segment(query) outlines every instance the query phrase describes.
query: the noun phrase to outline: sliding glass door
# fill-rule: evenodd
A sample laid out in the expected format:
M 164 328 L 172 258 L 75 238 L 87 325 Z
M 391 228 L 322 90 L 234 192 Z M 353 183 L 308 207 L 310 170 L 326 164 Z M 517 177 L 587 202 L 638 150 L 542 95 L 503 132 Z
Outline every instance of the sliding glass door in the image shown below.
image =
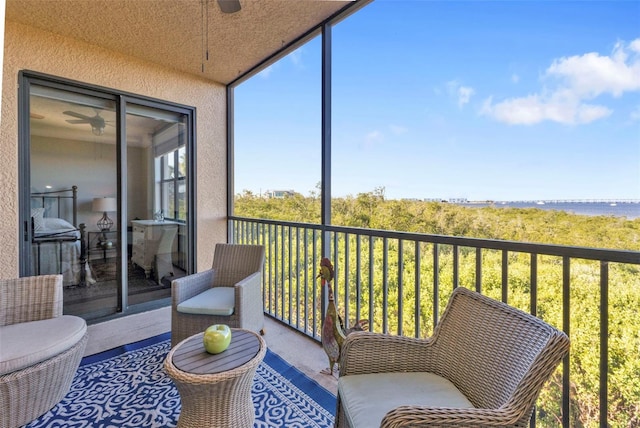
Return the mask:
M 170 296 L 170 284 L 173 279 L 185 275 L 188 270 L 189 249 L 188 240 L 188 211 L 189 164 L 187 145 L 189 138 L 189 117 L 185 114 L 127 102 L 126 109 L 127 129 L 145 130 L 134 134 L 139 138 L 127 138 L 127 178 L 128 266 L 128 299 L 130 304 L 136 304 Z
M 63 274 L 64 284 L 64 312 L 82 316 L 87 319 L 96 319 L 122 312 L 169 304 L 171 279 L 193 272 L 192 192 L 193 109 L 98 88 L 93 88 L 25 72 L 21 77 L 20 137 L 21 217 L 24 233 L 21 249 L 21 275 Z

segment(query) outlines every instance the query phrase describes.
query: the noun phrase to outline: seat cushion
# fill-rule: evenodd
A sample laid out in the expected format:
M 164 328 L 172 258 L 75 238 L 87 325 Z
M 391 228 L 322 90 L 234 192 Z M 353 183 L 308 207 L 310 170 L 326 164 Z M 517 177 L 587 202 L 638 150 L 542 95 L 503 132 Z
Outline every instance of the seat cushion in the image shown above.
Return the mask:
M 64 315 L 55 318 L 14 324 L 0 327 L 0 375 L 6 374 L 26 368 L 55 356 L 69 349 L 78 343 L 87 331 L 86 321 L 78 316 Z
M 213 287 L 181 303 L 177 307 L 177 311 L 183 313 L 207 315 L 229 316 L 234 313 L 235 305 L 235 289 L 232 287 Z
M 386 413 L 401 405 L 414 405 L 440 407 L 471 408 L 475 407 L 467 399 L 451 382 L 444 378 L 431 373 L 415 372 L 417 373 L 389 373 L 354 375 L 340 377 L 338 383 L 338 392 L 340 396 L 347 420 L 352 427 L 362 428 L 379 427 L 382 420 Z

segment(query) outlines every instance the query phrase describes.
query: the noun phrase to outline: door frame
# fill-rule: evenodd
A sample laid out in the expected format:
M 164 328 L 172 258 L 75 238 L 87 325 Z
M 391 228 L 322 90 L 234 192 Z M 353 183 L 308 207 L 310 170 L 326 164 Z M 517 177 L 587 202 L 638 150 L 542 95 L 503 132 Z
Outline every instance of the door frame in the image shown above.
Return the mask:
M 187 242 L 186 247 L 187 259 L 185 265 L 188 274 L 195 272 L 196 248 L 196 162 L 196 111 L 194 107 L 80 82 L 29 70 L 21 70 L 18 75 L 18 144 L 19 224 L 19 276 L 29 276 L 32 259 L 31 245 L 32 235 L 30 218 L 31 197 L 31 168 L 30 164 L 31 154 L 30 101 L 31 85 L 35 84 L 116 102 L 117 191 L 118 211 L 117 226 L 119 242 L 127 242 L 127 194 L 126 107 L 128 103 L 169 111 L 173 113 L 182 114 L 186 116 L 187 139 L 186 143 L 188 176 L 187 181 L 187 215 L 186 224 Z M 127 263 L 127 248 L 121 244 L 119 254 L 120 261 L 117 272 L 120 285 L 116 312 L 125 314 L 136 309 L 129 306 L 128 301 L 126 270 L 121 268 Z

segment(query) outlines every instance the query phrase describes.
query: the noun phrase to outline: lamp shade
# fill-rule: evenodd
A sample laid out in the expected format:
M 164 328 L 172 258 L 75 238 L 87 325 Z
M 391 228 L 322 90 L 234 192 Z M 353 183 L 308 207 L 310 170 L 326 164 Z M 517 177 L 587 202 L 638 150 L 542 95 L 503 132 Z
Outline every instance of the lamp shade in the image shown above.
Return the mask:
M 101 198 L 94 198 L 92 204 L 92 211 L 97 212 L 113 212 L 117 211 L 117 203 L 116 198 L 106 197 Z

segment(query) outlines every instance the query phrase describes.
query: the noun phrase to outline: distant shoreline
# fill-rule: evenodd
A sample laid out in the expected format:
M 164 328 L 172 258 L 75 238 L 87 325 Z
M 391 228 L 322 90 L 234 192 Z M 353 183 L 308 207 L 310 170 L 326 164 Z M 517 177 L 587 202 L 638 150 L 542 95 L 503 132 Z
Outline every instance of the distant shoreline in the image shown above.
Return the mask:
M 497 208 L 534 208 L 544 210 L 549 210 L 564 211 L 570 213 L 579 215 L 624 217 L 630 220 L 640 218 L 640 200 L 574 200 L 570 201 L 550 200 L 539 200 L 535 201 L 480 201 L 448 202 L 456 205 L 474 208 L 490 207 Z
M 640 204 L 640 199 L 559 199 L 554 200 L 513 200 L 515 201 L 508 200 L 504 201 L 496 200 L 491 200 L 467 201 L 462 203 L 469 204 L 543 204 L 579 204 L 583 203 L 588 204 Z M 450 202 L 452 201 L 450 200 L 442 202 Z M 452 202 L 453 203 L 459 203 L 457 202 Z

